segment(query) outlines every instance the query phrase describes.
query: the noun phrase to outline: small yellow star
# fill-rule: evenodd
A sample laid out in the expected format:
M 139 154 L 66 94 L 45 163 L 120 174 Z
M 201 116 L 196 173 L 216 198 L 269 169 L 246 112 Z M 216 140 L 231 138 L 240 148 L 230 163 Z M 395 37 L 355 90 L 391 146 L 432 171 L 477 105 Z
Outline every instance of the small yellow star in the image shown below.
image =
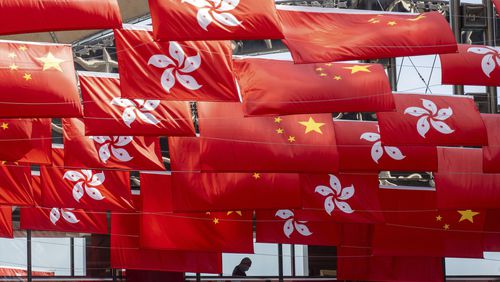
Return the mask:
M 43 71 L 50 69 L 55 69 L 61 72 L 63 72 L 61 66 L 59 65 L 65 61 L 62 59 L 56 58 L 50 51 L 45 57 L 41 57 L 37 59 L 43 63 Z
M 12 64 L 9 66 L 10 70 L 18 70 L 19 67 L 15 64 Z
M 387 23 L 387 25 L 392 26 L 398 25 L 397 24 L 397 22 L 393 21 L 391 21 Z
M 479 214 L 479 212 L 475 212 L 469 209 L 470 210 L 460 210 L 456 211 L 461 215 L 461 219 L 460 217 L 459 222 L 466 220 L 470 221 L 471 223 L 475 222 L 473 221 L 473 217 Z
M 320 67 L 315 69 L 317 70 L 315 71 L 323 71 L 324 69 Z
M 298 123 L 306 127 L 305 130 L 305 134 L 306 134 L 313 131 L 318 133 L 322 134 L 321 127 L 325 125 L 325 123 L 314 122 L 316 121 L 311 117 L 310 117 L 308 121 L 303 121 Z
M 213 221 L 214 224 L 219 224 L 219 219 L 218 218 L 214 218 Z
M 0 127 L 4 130 L 8 129 L 9 127 L 8 123 L 4 122 L 3 122 Z
M 372 72 L 368 69 L 372 66 L 370 65 L 355 65 L 351 67 L 342 67 L 345 69 L 351 70 L 351 74 L 354 74 L 358 72 Z
M 242 212 L 240 211 L 229 211 L 228 210 L 227 215 L 232 215 L 230 214 L 235 213 L 238 214 L 240 216 L 242 216 Z
M 276 117 L 274 120 L 275 123 L 281 123 L 282 119 L 281 117 Z
M 25 46 L 20 46 L 18 49 L 21 51 L 26 51 L 28 48 Z
M 420 14 L 420 15 L 413 19 L 408 19 L 408 21 L 418 21 L 424 18 L 425 18 L 427 17 L 422 14 Z
M 324 77 L 328 75 L 325 73 L 320 73 L 319 76 Z
M 257 180 L 258 179 L 262 178 L 261 177 L 260 173 L 253 173 L 253 176 L 252 177 Z
M 15 58 L 18 56 L 16 54 L 11 52 L 11 53 L 8 54 L 8 57 L 11 58 Z
M 26 81 L 32 80 L 32 75 L 28 73 L 25 73 L 23 77 Z
M 291 144 L 292 143 L 296 141 L 295 136 L 289 136 L 288 140 Z
M 277 134 L 283 134 L 284 133 L 284 129 L 283 128 L 279 128 L 277 129 L 276 130 Z
M 331 67 L 334 65 L 331 63 L 325 63 L 325 66 Z
M 449 224 L 445 224 L 443 227 L 443 229 L 448 230 L 450 229 L 450 225 Z
M 338 81 L 342 79 L 342 77 L 340 76 L 334 76 L 334 79 Z
M 442 216 L 438 215 L 437 217 L 436 215 L 436 221 L 441 221 L 442 220 Z
M 210 215 L 212 213 L 210 212 L 206 212 L 206 215 Z

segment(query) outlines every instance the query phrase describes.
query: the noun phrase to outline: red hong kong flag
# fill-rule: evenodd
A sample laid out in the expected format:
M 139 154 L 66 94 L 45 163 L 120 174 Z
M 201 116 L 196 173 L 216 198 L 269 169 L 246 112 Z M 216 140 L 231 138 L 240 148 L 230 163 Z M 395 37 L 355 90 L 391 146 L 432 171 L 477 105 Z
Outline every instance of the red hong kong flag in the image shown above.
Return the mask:
M 439 12 L 434 12 L 419 14 L 395 13 L 374 11 L 367 11 L 279 5 L 277 10 L 282 21 L 285 38 L 284 42 L 291 52 L 295 63 L 308 63 L 385 58 L 431 54 L 450 53 L 457 51 L 457 45 L 453 34 L 446 19 Z
M 173 0 L 149 0 L 152 21 L 155 38 L 161 40 L 240 40 L 263 39 L 279 39 L 283 38 L 280 22 L 276 13 L 275 4 L 274 0 L 260 0 L 257 2 L 250 0 L 187 0 L 183 1 Z
M 296 115 L 280 117 L 245 117 L 240 103 L 198 103 L 199 122 L 201 141 L 201 171 L 227 171 L 240 172 L 244 171 L 259 172 L 330 172 L 338 170 L 337 153 L 333 128 L 332 114 Z
M 282 210 L 256 211 L 256 241 L 263 243 L 272 243 L 295 244 L 309 245 L 332 246 L 338 245 L 340 236 L 339 224 L 329 221 L 325 221 L 324 217 L 321 212 L 314 211 L 295 210 L 283 209 Z
M 82 120 L 78 119 L 63 119 L 64 147 L 65 148 L 64 161 L 66 167 L 89 168 L 113 168 L 135 170 L 165 170 L 162 159 L 159 142 L 159 138 L 151 137 L 125 136 L 84 136 L 84 126 Z
M 3 162 L 0 166 L 0 205 L 25 206 L 32 206 L 34 203 L 34 199 L 33 190 L 31 182 L 31 170 L 29 165 L 18 165 L 16 164 Z
M 437 152 L 436 147 L 430 146 L 407 146 L 403 145 L 393 146 L 385 146 L 382 142 L 378 124 L 377 122 L 361 121 L 335 120 L 334 127 L 336 134 L 336 142 L 338 145 L 340 171 L 413 171 L 437 171 Z
M 140 213 L 112 213 L 111 218 L 111 264 L 112 268 L 121 269 L 130 269 L 160 271 L 190 272 L 201 273 L 222 273 L 222 257 L 220 253 L 189 252 L 183 251 L 169 251 L 154 249 L 148 249 L 140 248 Z M 134 196 L 134 204 L 140 207 L 140 200 L 138 196 Z
M 3 0 L 0 4 L 0 9 L 2 13 L 0 20 L 0 34 L 30 33 L 34 32 L 64 30 L 103 29 L 117 27 L 121 25 L 121 18 L 117 0 L 101 0 L 99 1 L 89 0 L 67 1 L 53 0 Z
M 245 113 L 249 115 L 264 115 L 343 112 L 369 112 L 390 111 L 394 109 L 394 104 L 391 90 L 387 76 L 382 66 L 377 64 L 360 64 L 330 63 L 299 65 L 294 65 L 293 62 L 267 59 L 244 59 L 235 61 L 235 69 L 238 75 L 242 94 Z M 288 82 L 283 84 L 283 80 Z
M 78 208 L 88 210 L 100 211 L 113 210 L 129 210 L 133 209 L 130 187 L 130 177 L 129 172 L 114 170 L 108 170 L 102 171 L 87 169 L 64 168 L 64 149 L 53 149 L 53 166 L 40 166 L 43 191 L 42 189 L 41 205 L 46 207 L 49 206 L 64 206 L 68 208 Z
M 81 108 L 79 94 L 76 82 L 71 45 L 9 41 L 0 41 L 0 90 L 1 94 L 0 109 L 0 117 L 77 117 L 81 116 Z M 15 14 L 20 15 L 18 10 Z
M 472 97 L 466 96 L 439 95 L 398 94 L 394 96 L 396 104 L 396 112 L 381 112 L 377 113 L 380 127 L 381 136 L 381 140 L 384 145 L 428 145 L 435 146 L 439 145 L 444 146 L 479 146 L 487 144 L 487 138 L 486 129 L 474 102 Z
M 143 201 L 142 206 L 141 247 L 152 249 L 179 250 L 210 252 L 253 253 L 253 228 L 252 220 L 253 212 L 241 211 L 213 212 L 209 211 L 202 213 L 172 213 L 172 199 L 171 176 L 166 174 L 151 174 L 141 173 L 141 193 Z
M 487 132 L 488 140 L 488 146 L 483 146 L 483 171 L 489 173 L 500 173 L 500 166 L 498 165 L 500 162 L 500 117 L 496 114 L 481 114 L 481 118 L 483 119 Z
M 440 55 L 442 76 L 442 84 L 467 85 L 500 86 L 500 65 L 498 62 L 499 48 L 486 46 L 459 44 L 458 47 L 458 53 Z
M 123 98 L 155 99 L 185 101 L 239 101 L 239 97 L 232 65 L 232 51 L 229 41 L 217 41 L 155 42 L 150 28 L 127 25 L 122 29 L 114 30 L 118 55 L 118 60 L 120 67 L 120 81 Z
M 0 209 L 0 237 L 9 238 L 13 238 L 12 214 L 12 207 L 8 206 L 1 206 Z

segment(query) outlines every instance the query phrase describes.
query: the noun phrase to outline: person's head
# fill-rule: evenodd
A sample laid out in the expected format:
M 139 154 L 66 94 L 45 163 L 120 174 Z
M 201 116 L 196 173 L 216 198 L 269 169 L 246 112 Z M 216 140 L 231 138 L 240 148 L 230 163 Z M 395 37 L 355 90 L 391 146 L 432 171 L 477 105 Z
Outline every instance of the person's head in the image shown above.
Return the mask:
M 243 269 L 241 270 L 248 271 L 251 266 L 252 262 L 250 258 L 246 257 L 242 259 L 240 263 L 240 267 Z

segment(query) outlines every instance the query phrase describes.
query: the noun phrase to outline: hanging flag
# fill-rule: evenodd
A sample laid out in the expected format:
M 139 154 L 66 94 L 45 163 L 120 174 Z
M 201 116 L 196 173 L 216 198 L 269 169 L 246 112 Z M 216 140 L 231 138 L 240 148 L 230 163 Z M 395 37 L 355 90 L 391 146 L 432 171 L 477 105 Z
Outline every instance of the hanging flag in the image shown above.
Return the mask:
M 97 1 L 91 0 L 65 1 L 43 0 L 3 0 L 0 4 L 0 9 L 2 13 L 0 20 L 0 34 L 11 34 L 66 30 L 105 29 L 117 27 L 121 25 L 121 17 L 117 0 L 105 0 Z
M 244 171 L 261 172 L 333 172 L 338 170 L 337 152 L 331 114 L 301 115 L 278 117 L 257 117 L 245 118 L 241 103 L 198 103 L 198 111 L 201 142 L 201 171 L 225 171 L 240 172 Z
M 188 102 L 155 100 L 133 99 L 121 98 L 119 78 L 117 74 L 107 74 L 87 72 L 79 72 L 79 79 L 81 87 L 83 100 L 85 104 L 84 111 L 84 115 L 85 131 L 86 135 L 100 135 L 104 134 L 123 135 L 137 135 L 142 136 L 146 135 L 191 136 L 195 136 L 195 131 L 190 106 Z
M 12 219 L 12 207 L 10 206 L 0 206 L 0 237 L 5 238 L 14 238 L 13 232 Z
M 500 48 L 480 45 L 476 45 L 458 44 L 458 53 L 446 54 L 440 54 L 442 77 L 442 84 L 466 85 L 500 86 L 500 63 L 497 59 L 499 55 Z
M 323 218 L 326 220 L 332 220 L 336 222 L 380 223 L 384 220 L 380 206 L 378 193 L 379 187 L 378 173 L 362 173 L 358 172 L 349 174 L 345 173 L 329 174 L 301 174 L 302 198 L 302 206 L 304 210 L 322 211 Z
M 376 225 L 373 238 L 372 247 L 375 256 L 409 256 L 483 258 L 483 230 L 485 215 L 484 210 L 467 209 L 445 210 L 437 210 L 436 191 L 422 189 L 404 190 L 398 187 L 389 189 L 381 189 L 379 193 L 382 207 L 385 211 L 384 216 L 386 220 L 386 225 Z
M 283 41 L 291 52 L 295 63 L 313 63 L 352 60 L 362 60 L 447 53 L 454 53 L 457 49 L 455 38 L 446 19 L 438 12 L 416 14 L 322 8 L 277 5 L 278 13 L 282 21 L 285 38 Z
M 225 0 L 221 1 L 203 0 L 189 0 L 185 1 L 171 0 L 149 0 L 149 3 L 155 39 L 162 40 L 241 40 L 264 39 L 279 39 L 283 38 L 280 22 L 276 12 L 274 0 L 261 0 L 257 3 L 250 0 Z
M 481 114 L 481 117 L 485 125 L 487 132 L 488 141 L 488 145 L 483 147 L 483 171 L 487 173 L 500 173 L 500 169 L 499 165 L 500 159 L 500 117 L 496 114 Z
M 384 145 L 408 145 L 479 146 L 487 144 L 487 138 L 486 129 L 474 102 L 472 97 L 466 96 L 443 95 L 395 94 L 396 112 L 381 112 L 377 113 L 381 135 L 381 140 Z
M 383 67 L 378 64 L 360 64 L 330 63 L 299 65 L 294 65 L 293 62 L 267 59 L 248 59 L 235 60 L 235 70 L 238 75 L 239 83 L 241 89 L 245 114 L 250 115 L 271 115 L 342 112 L 369 112 L 390 111 L 394 109 L 392 93 L 387 76 Z
M 362 121 L 334 120 L 334 126 L 339 155 L 340 171 L 409 171 L 413 172 L 418 171 L 437 171 L 437 152 L 436 147 L 430 146 L 407 146 L 403 145 L 393 146 L 386 146 L 382 143 L 378 122 Z
M 63 129 L 65 154 L 64 155 L 64 163 L 66 167 L 75 168 L 89 168 L 93 169 L 104 168 L 113 168 L 129 170 L 163 170 L 165 169 L 162 159 L 159 142 L 159 138 L 153 137 L 125 136 L 84 136 L 84 125 L 82 120 L 78 119 L 63 119 Z
M 434 174 L 437 194 L 437 203 L 438 207 L 443 209 L 472 208 L 483 209 L 487 208 L 496 209 L 500 200 L 500 173 L 494 174 L 483 173 L 482 164 L 483 154 L 481 149 L 467 148 L 438 148 L 438 158 L 439 166 L 438 173 Z
M 338 245 L 340 232 L 338 224 L 331 221 L 325 221 L 323 214 L 319 211 L 310 211 L 283 209 L 282 210 L 256 211 L 256 242 L 265 243 L 297 244 L 306 245 L 333 246 Z
M 141 223 L 141 247 L 153 249 L 176 250 L 206 252 L 249 253 L 253 253 L 253 227 L 252 220 L 253 212 L 243 211 L 237 211 L 217 212 L 207 211 L 203 213 L 172 213 L 172 191 L 171 176 L 166 174 L 151 174 L 141 173 L 141 189 L 143 213 Z
M 21 117 L 26 118 L 33 117 L 37 118 L 44 117 L 80 117 L 82 112 L 76 81 L 71 45 L 0 40 L 0 57 L 1 61 L 0 74 L 0 117 Z M 13 13 L 18 17 L 20 11 Z
M 201 273 L 222 273 L 222 257 L 220 253 L 187 252 L 183 251 L 167 251 L 155 249 L 146 249 L 140 248 L 140 213 L 112 213 L 111 218 L 111 267 L 115 269 L 130 269 L 156 271 L 188 272 Z M 140 201 L 139 196 L 134 196 L 134 204 L 140 207 Z
M 500 215 L 500 209 L 488 209 L 486 212 L 486 216 L 484 226 L 484 252 L 500 252 L 500 223 L 498 219 Z
M 232 65 L 232 52 L 229 41 L 222 41 L 158 42 L 154 41 L 150 27 L 140 27 L 127 25 L 122 29 L 118 29 L 114 31 L 120 68 L 120 84 L 122 92 L 122 98 L 154 99 L 184 101 L 239 101 L 239 97 Z
M 130 172 L 114 170 L 100 170 L 69 168 L 64 168 L 64 150 L 55 148 L 52 153 L 53 157 L 53 165 L 40 167 L 43 191 L 42 189 L 41 205 L 45 207 L 56 206 L 63 206 L 69 208 L 76 208 L 94 211 L 121 210 L 134 210 L 131 198 L 130 177 Z
M 500 12 L 500 0 L 492 0 L 492 2 L 494 5 L 496 11 L 496 15 L 495 15 L 497 18 L 500 13 L 499 10 Z
M 0 205 L 17 206 L 32 206 L 34 202 L 33 192 L 31 182 L 31 171 L 29 165 L 20 165 L 13 163 L 2 162 L 0 165 Z

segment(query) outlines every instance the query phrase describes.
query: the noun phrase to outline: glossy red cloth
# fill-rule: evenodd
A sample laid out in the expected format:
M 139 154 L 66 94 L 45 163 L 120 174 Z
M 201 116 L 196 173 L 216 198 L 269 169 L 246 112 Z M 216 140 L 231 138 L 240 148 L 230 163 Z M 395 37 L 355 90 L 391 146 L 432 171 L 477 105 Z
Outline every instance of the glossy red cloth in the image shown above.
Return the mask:
M 30 206 L 34 205 L 34 200 L 33 189 L 31 181 L 31 171 L 29 165 L 19 165 L 12 163 L 3 163 L 0 166 L 0 205 L 19 206 Z
M 500 166 L 498 165 L 500 162 L 500 117 L 496 114 L 481 114 L 481 117 L 485 125 L 487 131 L 488 141 L 488 145 L 483 147 L 483 171 L 489 173 L 500 173 Z
M 13 238 L 13 234 L 12 217 L 12 207 L 10 206 L 0 206 L 0 237 L 7 238 Z

